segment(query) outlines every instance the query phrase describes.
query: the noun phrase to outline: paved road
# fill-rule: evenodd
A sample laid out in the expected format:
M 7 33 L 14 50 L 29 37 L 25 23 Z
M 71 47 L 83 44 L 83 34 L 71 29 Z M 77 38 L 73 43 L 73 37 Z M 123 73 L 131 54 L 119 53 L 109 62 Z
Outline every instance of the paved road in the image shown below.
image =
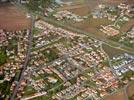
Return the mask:
M 29 60 L 32 46 L 32 42 L 33 36 L 32 31 L 30 31 L 28 38 L 28 48 L 27 49 L 26 56 L 22 69 L 20 74 L 19 77 L 18 81 L 12 95 L 11 96 L 10 100 L 14 100 L 14 99 L 16 95 L 22 80 L 24 79 L 24 73 L 27 67 Z M 34 19 L 32 19 L 32 25 L 31 30 L 34 30 L 33 29 L 34 23 Z

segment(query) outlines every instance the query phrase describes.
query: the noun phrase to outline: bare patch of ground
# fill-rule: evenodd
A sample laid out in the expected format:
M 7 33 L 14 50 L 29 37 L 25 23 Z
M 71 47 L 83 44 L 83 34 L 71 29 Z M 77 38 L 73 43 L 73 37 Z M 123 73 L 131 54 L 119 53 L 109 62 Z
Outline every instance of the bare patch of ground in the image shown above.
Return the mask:
M 130 97 L 134 95 L 134 81 L 133 84 L 129 85 L 127 89 L 128 96 Z
M 106 96 L 104 99 L 105 100 L 125 100 L 125 96 L 123 91 L 121 91 L 116 93 L 115 93 L 111 95 Z
M 111 95 L 106 96 L 104 100 L 125 100 L 125 98 L 124 89 L 122 89 L 122 90 L 118 92 Z M 130 97 L 134 95 L 134 84 L 133 83 L 129 85 L 127 89 L 127 93 L 128 97 Z

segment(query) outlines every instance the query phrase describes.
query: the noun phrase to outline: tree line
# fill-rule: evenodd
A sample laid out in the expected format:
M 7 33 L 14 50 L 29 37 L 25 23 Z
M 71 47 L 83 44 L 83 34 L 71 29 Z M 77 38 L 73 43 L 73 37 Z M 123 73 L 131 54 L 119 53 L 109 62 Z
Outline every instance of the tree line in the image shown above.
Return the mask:
M 45 7 L 46 8 L 50 6 L 54 3 L 55 0 L 29 0 L 29 3 L 26 4 L 27 8 L 28 7 L 30 11 L 45 11 Z

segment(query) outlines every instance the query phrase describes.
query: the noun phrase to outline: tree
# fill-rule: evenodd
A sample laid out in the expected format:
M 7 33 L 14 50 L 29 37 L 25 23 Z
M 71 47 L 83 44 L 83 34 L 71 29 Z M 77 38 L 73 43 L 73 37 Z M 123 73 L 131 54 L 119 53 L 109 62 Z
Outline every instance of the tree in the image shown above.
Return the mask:
M 6 54 L 6 52 L 1 50 L 0 53 L 0 65 L 4 64 L 6 61 L 6 57 L 7 59 Z
M 45 8 L 49 7 L 54 1 L 55 0 L 29 0 L 29 4 L 28 2 L 27 6 L 31 12 L 31 10 L 34 11 L 43 11 L 44 13 Z

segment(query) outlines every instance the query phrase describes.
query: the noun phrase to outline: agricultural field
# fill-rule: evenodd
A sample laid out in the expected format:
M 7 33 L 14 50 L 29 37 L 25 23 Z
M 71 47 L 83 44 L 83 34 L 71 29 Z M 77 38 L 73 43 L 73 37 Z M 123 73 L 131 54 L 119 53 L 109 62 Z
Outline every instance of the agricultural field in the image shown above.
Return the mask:
M 111 95 L 105 97 L 105 100 L 117 100 L 115 99 L 121 100 L 125 100 L 125 96 L 123 91 L 121 91 L 116 93 L 115 93 Z
M 121 89 L 121 90 L 111 95 L 105 97 L 105 100 L 118 100 L 116 99 L 121 100 L 125 100 L 125 96 L 124 89 Z M 134 90 L 133 92 L 134 88 L 134 84 L 130 84 L 127 89 L 127 93 L 129 98 L 132 98 L 130 97 L 134 95 Z M 129 99 L 132 100 L 134 99 Z
M 122 26 L 120 30 L 123 32 L 125 32 L 129 31 L 129 30 L 134 24 L 134 19 L 130 19 L 129 21 Z
M 134 95 L 134 90 L 133 92 L 134 88 L 134 84 L 132 84 L 128 86 L 127 91 L 129 97 L 130 97 Z
M 1 15 L 0 20 L 0 29 L 4 29 L 8 31 L 20 30 L 28 28 L 30 28 L 30 23 L 31 25 L 30 19 L 27 18 L 23 12 L 24 11 L 21 11 L 11 4 L 0 4 L 0 17 Z

